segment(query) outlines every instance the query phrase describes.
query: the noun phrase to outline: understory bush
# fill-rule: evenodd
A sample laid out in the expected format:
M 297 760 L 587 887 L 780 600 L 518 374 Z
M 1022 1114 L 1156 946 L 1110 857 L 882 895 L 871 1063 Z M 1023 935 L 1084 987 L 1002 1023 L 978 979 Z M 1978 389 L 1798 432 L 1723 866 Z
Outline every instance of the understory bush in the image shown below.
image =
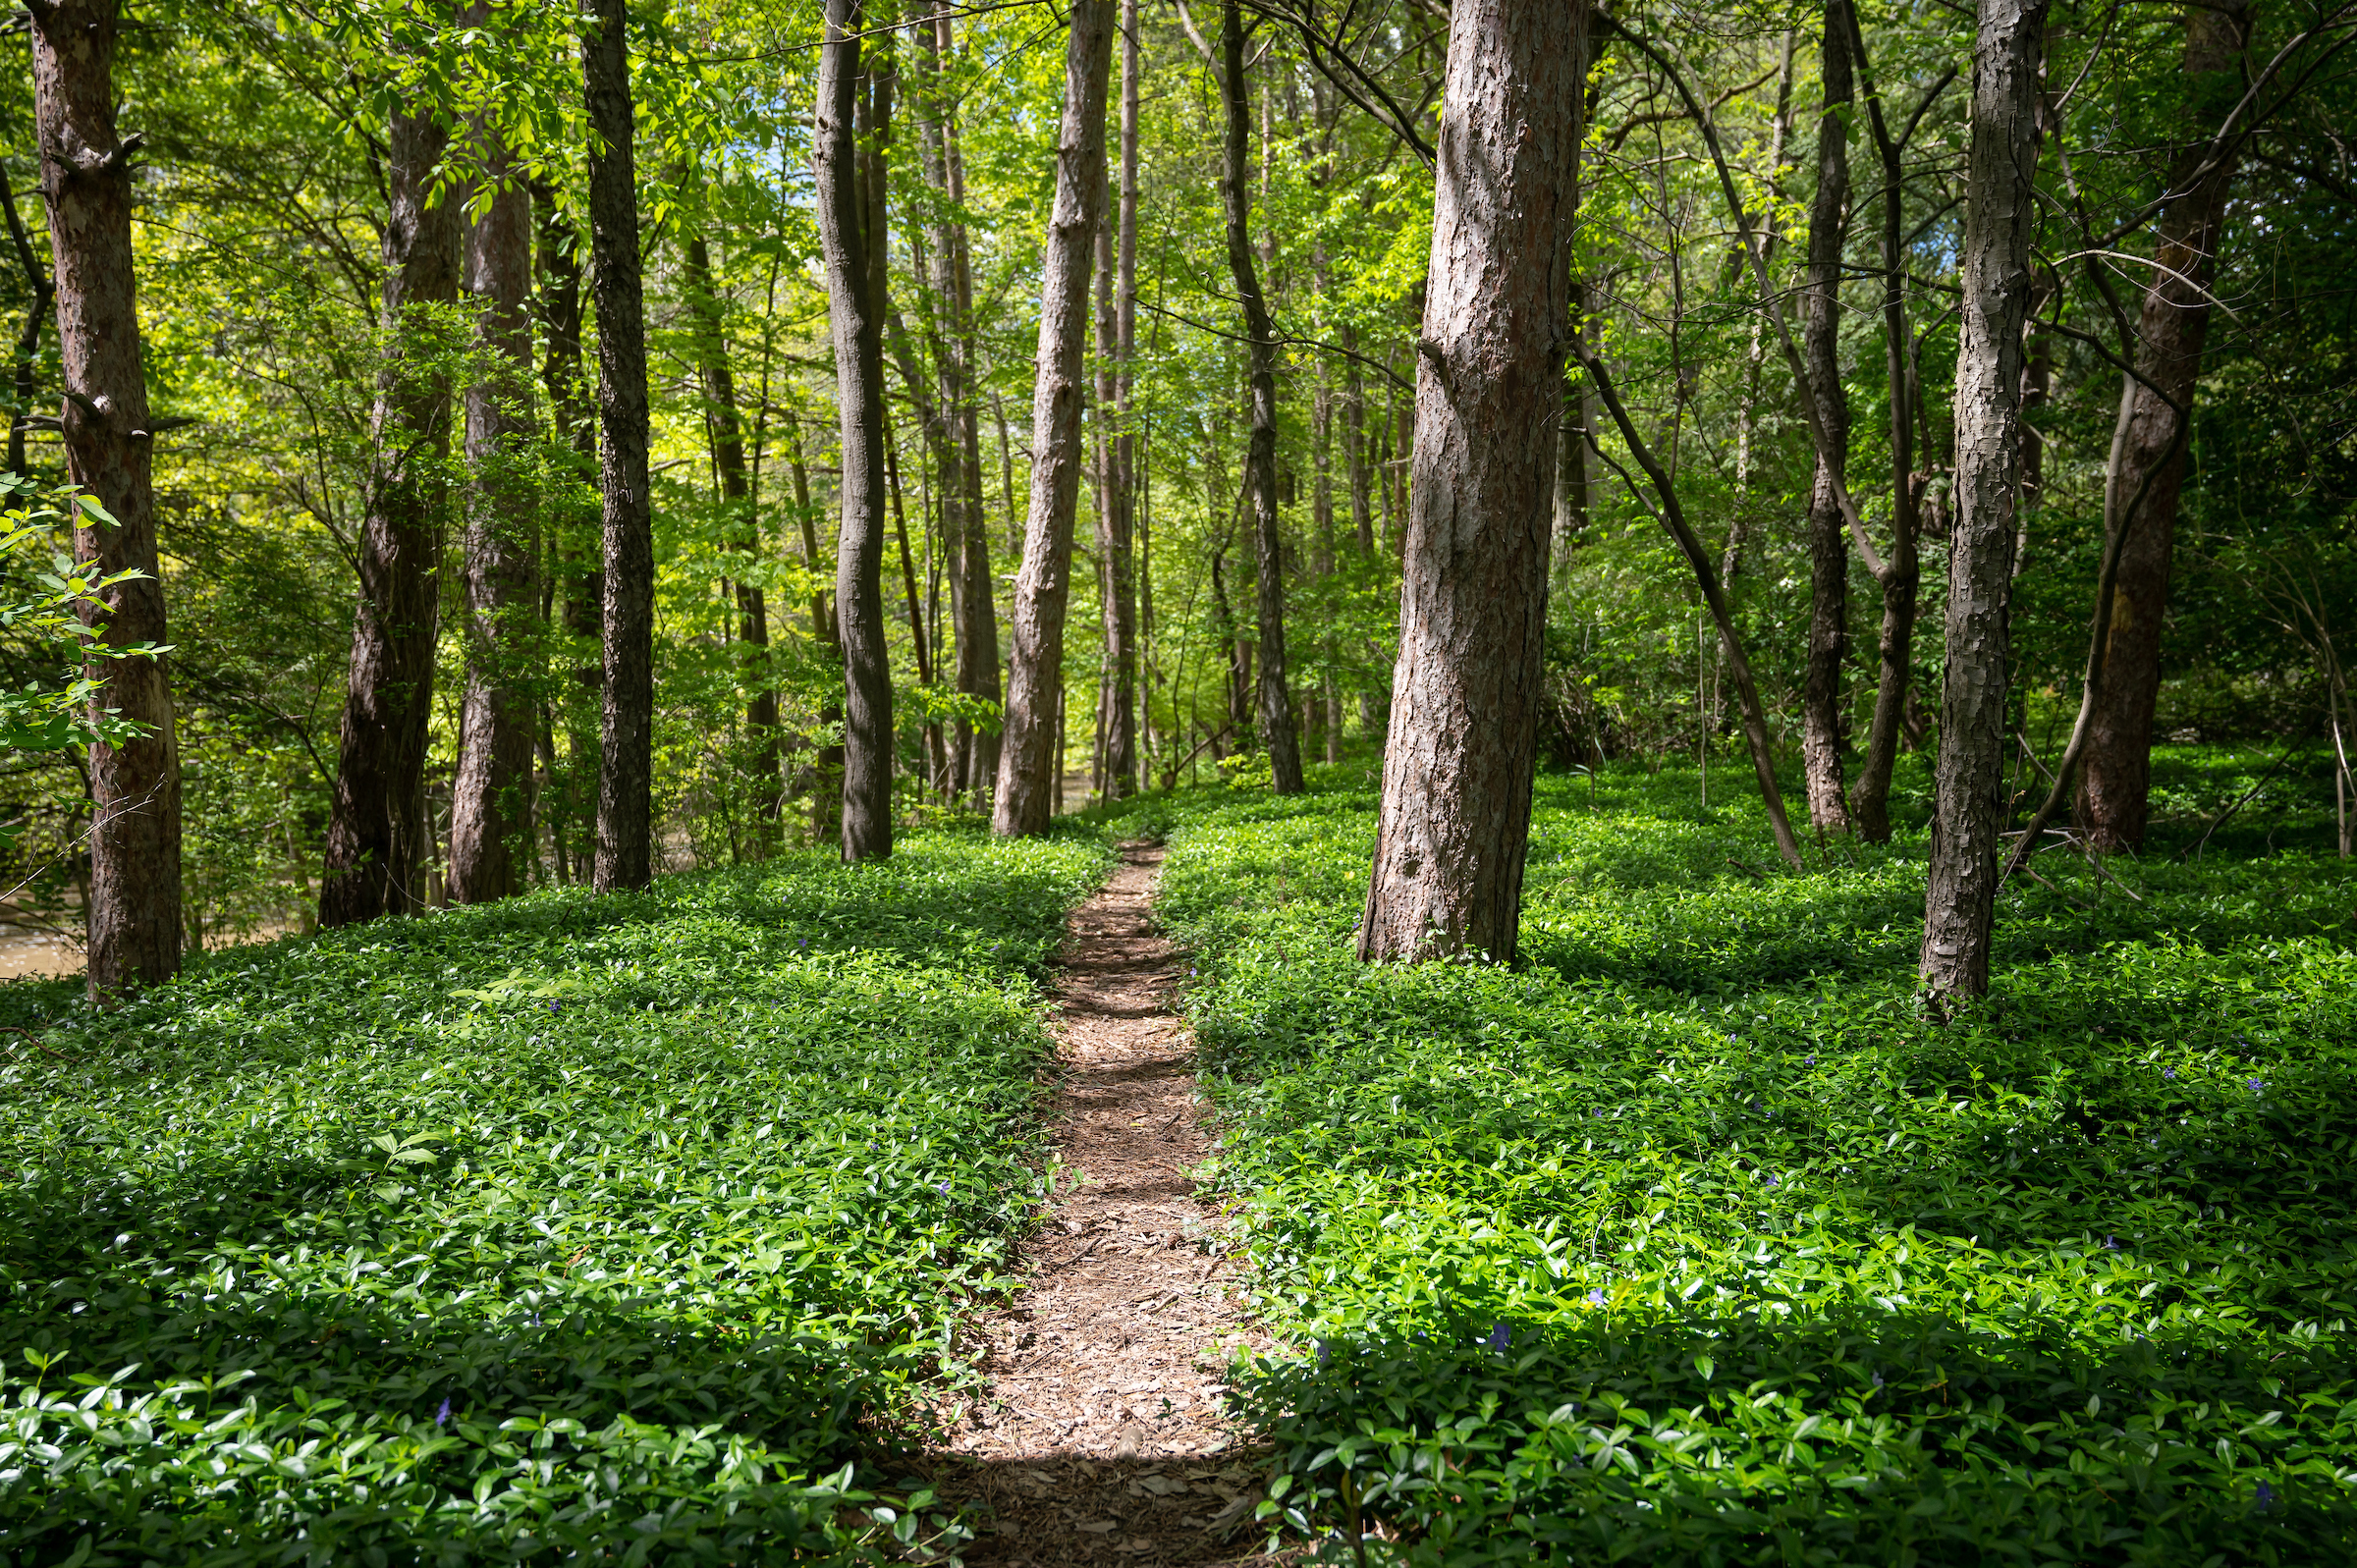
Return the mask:
M 1358 965 L 1350 951 L 1373 841 L 1375 795 L 1363 772 L 1304 798 L 1203 791 L 1171 810 L 1161 913 L 1197 955 L 1188 1006 L 1225 1125 L 1211 1174 L 1239 1208 L 1263 1314 L 1287 1348 L 1239 1367 L 1239 1396 L 1282 1454 L 1264 1517 L 1363 1552 L 1420 1564 L 1595 1560 L 1672 1563 L 2343 1563 L 2357 1559 L 2357 875 L 2312 847 L 2267 852 L 2261 822 L 2180 863 L 2168 845 L 2103 872 L 2056 852 L 2001 895 L 1995 994 L 1964 1022 L 1937 1027 L 1914 1004 L 1925 845 L 1919 811 L 1891 847 L 1814 846 L 1804 875 L 1773 864 L 1755 802 L 1699 812 L 1691 774 L 1540 782 L 1518 964 Z M 2177 754 L 2163 774 L 2211 812 L 2259 771 L 2244 759 Z
M 924 1494 L 883 1496 L 853 1463 L 921 1425 L 920 1394 L 968 1373 L 952 1356 L 953 1319 L 1006 1287 L 1007 1245 L 1036 1211 L 1043 1031 L 1035 982 L 1072 905 L 1102 874 L 1103 847 L 1076 836 L 1014 845 L 948 832 L 913 836 L 890 862 L 846 869 L 824 855 L 663 880 L 643 894 L 597 896 L 577 889 L 218 953 L 120 1012 L 91 1014 L 62 986 L 0 988 L 0 1563 L 447 1563 L 485 1561 L 765 1561 L 885 1554 L 933 1526 Z

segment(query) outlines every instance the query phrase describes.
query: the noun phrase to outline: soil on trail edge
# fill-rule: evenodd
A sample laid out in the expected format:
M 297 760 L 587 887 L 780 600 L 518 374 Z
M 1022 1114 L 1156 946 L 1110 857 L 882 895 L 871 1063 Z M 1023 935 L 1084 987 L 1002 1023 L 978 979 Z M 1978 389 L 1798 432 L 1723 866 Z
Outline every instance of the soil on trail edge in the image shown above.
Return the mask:
M 1028 1258 L 1029 1282 L 1013 1304 L 979 1324 L 986 1388 L 954 1416 L 944 1447 L 925 1456 L 933 1485 L 945 1499 L 975 1505 L 976 1539 L 959 1555 L 992 1567 L 1265 1562 L 1253 1519 L 1268 1451 L 1224 1416 L 1221 1382 L 1231 1349 L 1267 1342 L 1240 1325 L 1233 1262 L 1220 1244 L 1217 1214 L 1197 1199 L 1188 1171 L 1207 1157 L 1190 1039 L 1165 1001 L 1183 960 L 1154 927 L 1148 904 L 1162 850 L 1130 843 L 1109 884 L 1071 917 L 1054 1017 L 1063 1080 L 1056 1115 L 1060 1171 L 1046 1223 Z

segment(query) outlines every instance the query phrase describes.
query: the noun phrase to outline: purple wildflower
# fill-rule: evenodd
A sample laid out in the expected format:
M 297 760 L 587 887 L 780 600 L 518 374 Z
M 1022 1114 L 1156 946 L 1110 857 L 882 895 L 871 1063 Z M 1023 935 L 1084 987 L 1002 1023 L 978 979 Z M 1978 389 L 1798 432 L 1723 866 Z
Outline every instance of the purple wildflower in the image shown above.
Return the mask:
M 442 1402 L 435 1416 L 435 1421 L 437 1428 L 443 1427 L 447 1422 L 452 1408 L 450 1399 L 446 1397 Z
M 942 1195 L 946 1196 L 950 1193 L 951 1185 L 949 1181 L 945 1180 L 938 1184 L 937 1191 Z
M 2256 1506 L 2261 1511 L 2267 1511 L 2272 1507 L 2275 1497 L 2273 1489 L 2267 1482 L 2263 1480 L 2257 1483 L 2255 1497 Z
M 2176 1077 L 2176 1070 L 2172 1067 L 2165 1067 L 2163 1070 L 2164 1079 L 2172 1080 Z
M 1882 1374 L 1878 1371 L 1872 1375 L 1872 1379 L 1873 1385 L 1877 1388 L 1885 1387 L 1885 1379 Z
M 1817 1064 L 1817 1058 L 1813 1054 L 1804 1057 L 1804 1065 L 1812 1067 Z
M 1602 1307 L 1606 1305 L 1606 1297 L 1604 1291 L 1600 1288 L 1592 1288 L 1585 1298 L 1588 1305 Z
M 1765 1179 L 1765 1184 L 1772 1187 L 1780 1184 L 1780 1178 L 1774 1174 L 1770 1174 Z
M 2119 1250 L 2119 1244 L 2114 1236 L 2107 1234 L 2102 1245 L 2108 1250 Z
M 2249 1089 L 2255 1093 L 2264 1089 L 2266 1080 L 2256 1077 L 2247 1080 Z
M 1317 1342 L 1317 1360 L 1321 1368 L 1328 1366 L 1331 1360 L 1329 1343 L 1322 1339 Z
M 547 1010 L 553 1014 L 558 1013 L 561 1009 L 561 1004 L 557 1001 L 553 1000 L 546 1002 Z
M 1504 1353 L 1510 1343 L 1511 1334 L 1508 1325 L 1501 1323 L 1494 1325 L 1488 1340 L 1490 1346 L 1495 1352 Z

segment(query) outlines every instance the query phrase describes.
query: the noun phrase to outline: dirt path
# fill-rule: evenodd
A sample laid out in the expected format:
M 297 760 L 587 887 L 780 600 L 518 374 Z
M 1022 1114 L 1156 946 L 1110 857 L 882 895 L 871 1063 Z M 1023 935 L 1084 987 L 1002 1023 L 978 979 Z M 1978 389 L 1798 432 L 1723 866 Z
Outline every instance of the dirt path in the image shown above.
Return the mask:
M 989 1565 L 1197 1564 L 1263 1561 L 1251 1520 L 1266 1454 L 1222 1415 L 1221 1377 L 1231 1346 L 1259 1342 L 1240 1326 L 1216 1214 L 1197 1199 L 1187 1172 L 1207 1156 L 1190 1041 L 1166 1002 L 1183 959 L 1154 929 L 1149 901 L 1162 850 L 1129 844 L 1110 884 L 1071 918 L 1056 1023 L 1065 1080 L 1058 1108 L 1060 1174 L 1048 1221 L 1028 1260 L 1031 1283 L 1010 1307 L 982 1324 L 987 1390 L 965 1408 L 931 1466 L 943 1494 L 982 1505 L 981 1533 L 964 1559 Z

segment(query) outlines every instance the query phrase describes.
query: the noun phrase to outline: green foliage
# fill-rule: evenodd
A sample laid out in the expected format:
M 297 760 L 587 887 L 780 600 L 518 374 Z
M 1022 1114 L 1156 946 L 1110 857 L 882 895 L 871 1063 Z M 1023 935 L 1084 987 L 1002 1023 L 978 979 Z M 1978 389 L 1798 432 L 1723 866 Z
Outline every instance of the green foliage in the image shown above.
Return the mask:
M 921 1426 L 920 1394 L 969 1375 L 951 1345 L 956 1316 L 1006 1288 L 1007 1248 L 1039 1193 L 1035 1077 L 1046 1047 L 1031 982 L 1104 857 L 1086 838 L 1008 844 L 939 833 L 913 837 L 889 863 L 848 869 L 807 854 L 603 898 L 575 890 L 223 953 L 112 1015 L 82 1011 L 60 987 L 0 993 L 18 1033 L 0 1054 L 0 1562 L 555 1561 L 597 1547 L 609 1561 L 852 1556 L 915 1539 L 927 1499 L 871 1496 L 849 1466 L 875 1436 Z
M 133 568 L 101 575 L 79 565 L 70 552 L 58 548 L 58 533 L 78 526 L 115 521 L 97 502 L 70 485 L 49 488 L 16 473 L 0 474 L 0 495 L 10 502 L 0 520 L 0 558 L 20 564 L 27 581 L 0 602 L 0 635 L 10 640 L 13 659 L 55 674 L 56 683 L 0 689 L 0 751 L 54 751 L 99 739 L 122 740 L 143 732 L 112 710 L 93 717 L 89 707 L 100 686 L 87 662 L 156 657 L 169 650 L 151 643 L 117 643 L 104 638 L 105 589 L 148 575 Z M 95 626 L 82 618 L 86 612 L 98 619 Z
M 1291 1348 L 1241 1367 L 1241 1400 L 1281 1444 L 1269 1521 L 1330 1534 L 1362 1508 L 1398 1539 L 1383 1550 L 1418 1564 L 1595 1559 L 1698 1562 L 2344 1562 L 2357 1547 L 2357 1255 L 2348 1232 L 2357 1061 L 2357 877 L 2314 852 L 2120 867 L 2139 903 L 2081 866 L 2002 896 L 1995 999 L 1963 1025 L 1936 1028 L 1912 1004 L 1922 888 L 1920 838 L 1802 876 L 1758 873 L 1757 809 L 1709 817 L 1691 808 L 1693 777 L 1613 771 L 1601 782 L 1542 780 L 1524 909 L 1525 966 L 1361 967 L 1348 949 L 1373 836 L 1368 795 L 1181 797 L 1171 832 L 1162 912 L 1200 954 L 1189 1009 L 1228 1122 L 1213 1172 L 1241 1205 L 1263 1311 Z M 2164 777 L 2207 805 L 2231 792 L 2245 759 L 2176 755 Z

